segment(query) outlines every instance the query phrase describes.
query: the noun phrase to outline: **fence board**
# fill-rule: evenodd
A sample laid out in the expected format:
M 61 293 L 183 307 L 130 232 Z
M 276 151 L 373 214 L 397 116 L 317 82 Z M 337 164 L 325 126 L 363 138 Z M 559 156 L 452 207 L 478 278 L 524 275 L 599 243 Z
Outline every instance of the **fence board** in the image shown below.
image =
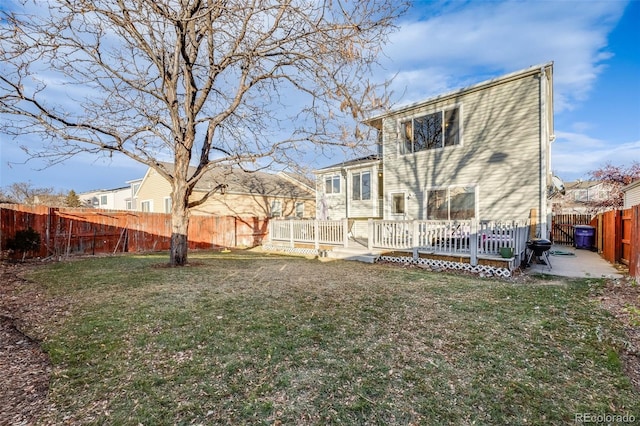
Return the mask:
M 586 214 L 555 214 L 552 219 L 552 229 L 551 238 L 554 244 L 565 245 L 574 245 L 574 225 L 589 225 L 593 216 Z
M 14 237 L 16 232 L 31 227 L 41 235 L 41 244 L 40 249 L 28 254 L 34 257 L 63 256 L 74 254 L 88 254 L 126 252 L 144 252 L 170 249 L 171 232 L 171 216 L 166 214 L 88 209 L 51 208 L 44 206 L 7 205 L 0 208 L 0 249 L 5 250 L 9 239 Z M 266 235 L 268 219 L 253 217 L 246 218 L 203 216 L 194 215 L 190 217 L 188 240 L 188 249 L 206 249 L 220 247 L 252 247 L 260 244 Z

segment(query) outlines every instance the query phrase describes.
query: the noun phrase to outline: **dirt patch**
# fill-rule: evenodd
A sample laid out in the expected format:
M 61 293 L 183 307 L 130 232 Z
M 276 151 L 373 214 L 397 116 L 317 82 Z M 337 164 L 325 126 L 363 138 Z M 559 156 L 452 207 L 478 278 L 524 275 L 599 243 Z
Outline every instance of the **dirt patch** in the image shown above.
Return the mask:
M 27 269 L 36 267 L 43 263 L 17 263 L 3 261 L 0 266 L 0 371 L 2 371 L 2 386 L 0 386 L 0 424 L 24 425 L 34 423 L 46 409 L 51 367 L 47 354 L 42 351 L 39 339 L 44 335 L 42 329 L 51 325 L 53 319 L 65 314 L 66 310 L 60 301 L 47 300 L 41 288 L 37 285 L 24 279 L 23 274 Z
M 598 297 L 604 308 L 610 312 L 623 324 L 627 339 L 627 343 L 623 350 L 622 357 L 625 373 L 630 379 L 636 390 L 640 391 L 640 285 L 634 283 L 630 277 L 608 281 L 603 294 Z

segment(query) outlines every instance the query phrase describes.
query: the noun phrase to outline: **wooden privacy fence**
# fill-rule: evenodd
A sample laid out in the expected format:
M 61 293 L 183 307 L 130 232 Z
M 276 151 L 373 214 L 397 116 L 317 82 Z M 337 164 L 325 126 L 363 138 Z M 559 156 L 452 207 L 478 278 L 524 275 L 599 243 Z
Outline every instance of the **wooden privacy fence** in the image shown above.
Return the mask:
M 0 250 L 6 250 L 8 240 L 14 237 L 17 231 L 31 228 L 40 234 L 41 243 L 39 250 L 27 254 L 36 257 L 65 256 L 72 254 L 87 254 L 129 252 L 145 252 L 169 249 L 172 230 L 171 225 L 171 216 L 166 214 L 88 209 L 54 208 L 42 206 L 7 205 L 0 208 Z M 246 218 L 227 216 L 199 216 L 195 215 L 190 217 L 188 240 L 190 249 L 206 249 L 224 247 L 253 247 L 261 244 L 268 230 L 268 219 L 253 217 Z
M 596 231 L 596 246 L 602 257 L 610 263 L 621 263 L 628 266 L 630 275 L 640 281 L 640 204 L 629 209 L 609 211 L 598 215 L 595 221 Z
M 574 245 L 574 226 L 579 225 L 590 225 L 593 217 L 592 215 L 584 214 L 554 214 L 552 219 L 551 238 L 554 244 L 567 245 Z

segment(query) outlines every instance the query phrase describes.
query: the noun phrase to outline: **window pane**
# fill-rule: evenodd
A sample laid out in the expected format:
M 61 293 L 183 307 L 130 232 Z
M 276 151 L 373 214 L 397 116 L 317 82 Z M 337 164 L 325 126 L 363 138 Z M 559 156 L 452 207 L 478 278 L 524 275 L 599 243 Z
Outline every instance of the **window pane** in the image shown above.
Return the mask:
M 427 220 L 448 220 L 449 216 L 447 198 L 447 189 L 443 189 L 439 190 L 434 190 L 428 191 L 427 198 Z
M 361 181 L 360 178 L 361 177 L 360 173 L 354 173 L 352 176 L 352 199 L 355 200 L 359 200 L 361 199 L 360 186 Z
M 334 176 L 333 179 L 333 193 L 337 193 L 336 194 L 340 193 L 340 177 L 338 176 Z
M 414 120 L 414 152 L 421 150 L 438 148 L 442 146 L 442 113 L 439 112 L 415 119 Z
M 451 110 L 445 111 L 445 146 L 451 146 L 459 144 L 459 110 L 460 109 L 456 108 Z
M 397 214 L 404 214 L 405 210 L 404 205 L 404 194 L 393 194 L 392 203 L 392 213 Z
M 361 181 L 362 179 L 361 188 L 361 199 L 364 200 L 369 200 L 371 197 L 371 181 L 370 172 L 365 172 L 361 174 Z
M 475 191 L 474 187 L 457 187 L 453 188 L 450 188 L 450 211 L 451 219 L 470 219 L 475 217 Z
M 325 181 L 325 193 L 327 194 L 331 194 L 332 192 L 332 178 L 326 178 Z
M 401 148 L 401 154 L 407 154 L 413 152 L 413 141 L 414 141 L 413 137 L 412 120 L 402 123 L 402 129 L 404 138 L 403 139 L 403 144 Z
M 301 218 L 303 218 L 304 214 L 304 203 L 302 202 L 297 202 L 295 206 L 296 213 L 296 217 Z

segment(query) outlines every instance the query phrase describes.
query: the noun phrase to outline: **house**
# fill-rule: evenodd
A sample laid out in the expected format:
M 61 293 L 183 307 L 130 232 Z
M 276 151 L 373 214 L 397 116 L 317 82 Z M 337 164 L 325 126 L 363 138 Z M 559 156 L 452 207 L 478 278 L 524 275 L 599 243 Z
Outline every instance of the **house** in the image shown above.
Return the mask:
M 82 204 L 86 207 L 113 210 L 135 210 L 135 195 L 136 191 L 142 179 L 135 179 L 137 180 L 127 181 L 128 186 L 111 189 L 104 189 L 85 192 L 78 194 Z
M 610 184 L 600 181 L 587 181 L 577 180 L 579 181 L 568 182 L 564 184 L 565 191 L 565 195 L 556 195 L 553 199 L 553 211 L 557 214 L 590 214 L 597 213 L 598 209 L 594 205 L 610 198 L 612 189 Z
M 637 180 L 622 188 L 624 195 L 624 209 L 629 209 L 636 205 L 640 205 L 640 180 Z
M 191 209 L 191 214 L 206 215 L 248 217 L 282 217 L 313 218 L 316 211 L 314 190 L 300 179 L 283 172 L 273 174 L 260 171 L 247 172 L 237 168 L 222 167 L 212 169 L 203 176 L 194 189 L 193 199 L 197 199 L 219 185 L 221 190 L 211 195 L 205 203 Z M 148 212 L 171 213 L 171 184 L 154 169 L 149 168 L 142 180 L 136 194 L 137 210 Z M 170 172 L 173 168 L 173 164 L 161 163 Z
M 378 130 L 379 154 L 337 164 L 315 171 L 317 182 L 317 216 L 334 219 L 369 217 L 390 220 L 453 220 L 457 219 L 500 220 L 531 219 L 538 227 L 538 235 L 548 238 L 550 207 L 547 190 L 551 182 L 550 145 L 554 139 L 553 106 L 553 62 L 529 68 L 403 107 L 369 118 L 365 123 Z

